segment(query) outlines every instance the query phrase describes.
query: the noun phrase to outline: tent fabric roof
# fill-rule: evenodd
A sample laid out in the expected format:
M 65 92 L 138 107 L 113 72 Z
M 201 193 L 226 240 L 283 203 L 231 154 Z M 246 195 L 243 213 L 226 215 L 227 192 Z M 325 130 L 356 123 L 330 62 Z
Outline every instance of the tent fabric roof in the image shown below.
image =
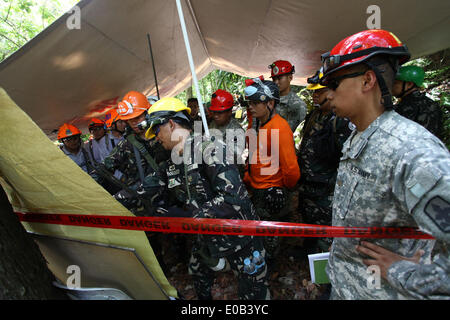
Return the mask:
M 175 0 L 84 0 L 79 3 L 81 10 L 81 29 L 69 30 L 66 23 L 71 14 L 66 14 L 0 65 L 0 85 L 24 109 L 48 136 L 64 122 L 70 122 L 85 130 L 89 118 L 102 115 L 130 90 L 139 90 L 148 95 L 157 95 L 146 34 L 150 33 L 160 93 L 162 97 L 175 95 L 191 85 L 191 76 Z M 270 75 L 268 65 L 278 59 L 290 60 L 295 66 L 294 84 L 305 84 L 305 79 L 314 73 L 320 65 L 320 54 L 329 50 L 339 41 L 345 37 L 367 28 L 365 23 L 371 14 L 366 13 L 367 8 L 374 3 L 380 7 L 381 27 L 394 33 L 408 46 L 414 58 L 450 47 L 450 2 L 438 0 L 419 1 L 403 0 L 392 1 L 352 0 L 344 1 L 280 0 L 181 0 L 197 73 L 199 80 L 215 68 L 248 76 Z

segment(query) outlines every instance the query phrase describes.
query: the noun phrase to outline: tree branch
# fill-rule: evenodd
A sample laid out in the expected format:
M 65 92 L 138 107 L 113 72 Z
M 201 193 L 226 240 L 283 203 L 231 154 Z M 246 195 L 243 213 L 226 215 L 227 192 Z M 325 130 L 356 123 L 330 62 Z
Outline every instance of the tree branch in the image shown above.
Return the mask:
M 21 47 L 21 45 L 17 43 L 5 35 L 1 33 L 0 32 L 0 36 L 13 43 L 17 48 L 17 49 Z

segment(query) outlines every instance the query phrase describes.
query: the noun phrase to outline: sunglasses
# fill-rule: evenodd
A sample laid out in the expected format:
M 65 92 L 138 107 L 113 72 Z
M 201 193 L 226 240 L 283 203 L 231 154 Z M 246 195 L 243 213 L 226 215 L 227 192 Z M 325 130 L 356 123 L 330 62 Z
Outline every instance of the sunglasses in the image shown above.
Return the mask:
M 169 121 L 165 121 L 165 122 L 158 124 L 154 125 L 152 128 L 153 132 L 156 138 L 157 135 L 158 137 L 158 135 L 160 131 L 161 126 L 162 126 L 168 122 Z
M 342 80 L 349 78 L 354 78 L 365 74 L 367 72 L 365 71 L 363 72 L 359 72 L 355 73 L 347 74 L 333 78 L 327 81 L 326 86 L 330 89 L 334 91 L 338 88 Z

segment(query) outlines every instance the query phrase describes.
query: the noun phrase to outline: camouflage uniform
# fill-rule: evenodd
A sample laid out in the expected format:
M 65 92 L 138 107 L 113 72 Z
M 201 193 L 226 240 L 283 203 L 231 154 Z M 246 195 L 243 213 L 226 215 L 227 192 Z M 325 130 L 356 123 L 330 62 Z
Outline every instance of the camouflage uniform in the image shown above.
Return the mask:
M 207 218 L 253 220 L 259 220 L 249 199 L 247 191 L 239 176 L 235 166 L 229 165 L 219 157 L 215 155 L 214 145 L 225 153 L 225 145 L 220 141 L 212 142 L 202 142 L 202 137 L 191 135 L 186 141 L 184 149 L 185 159 L 179 164 L 175 164 L 173 158 L 161 164 L 159 174 L 146 176 L 143 186 L 147 197 L 154 199 L 158 196 L 164 199 L 166 209 L 177 208 L 184 211 L 186 216 L 197 218 Z M 206 235 L 198 234 L 193 245 L 189 268 L 189 273 L 193 276 L 194 284 L 199 299 L 211 299 L 211 289 L 214 279 L 214 272 L 210 267 L 221 258 L 225 258 L 229 263 L 233 271 L 238 274 L 239 282 L 239 298 L 244 299 L 268 299 L 270 295 L 267 285 L 267 265 L 259 269 L 257 273 L 250 275 L 243 271 L 243 260 L 252 256 L 253 251 L 258 250 L 264 258 L 265 251 L 260 237 L 246 236 L 216 235 Z M 202 154 L 203 149 L 205 154 L 213 154 L 212 163 L 206 161 Z
M 134 190 L 142 183 L 140 175 L 134 148 L 132 143 L 126 138 L 117 144 L 117 145 L 108 156 L 104 159 L 102 164 L 106 170 L 113 174 L 118 170 L 123 174 L 120 179 L 122 183 Z M 116 199 L 131 211 L 134 215 L 146 215 L 145 209 L 142 201 L 122 190 L 115 195 Z M 151 142 L 144 140 L 133 133 L 128 134 L 130 135 L 134 135 L 137 141 L 141 143 L 155 160 L 158 163 L 168 158 L 168 153 L 163 150 L 160 144 L 153 141 Z M 155 171 L 142 154 L 140 154 L 140 160 L 144 175 L 145 176 Z
M 332 211 L 331 207 L 336 179 L 338 165 L 341 154 L 342 146 L 354 127 L 347 119 L 337 117 L 332 113 L 324 115 L 320 109 L 316 109 L 308 114 L 305 120 L 305 124 L 303 128 L 307 130 L 303 135 L 298 158 L 300 170 L 302 174 L 299 183 L 299 200 L 298 209 L 302 216 L 304 222 L 310 224 L 331 225 L 332 219 Z M 319 247 L 327 252 L 333 238 L 320 238 Z M 311 246 L 315 246 L 319 238 L 311 238 Z
M 243 130 L 242 126 L 239 123 L 236 119 L 237 118 L 232 117 L 227 125 L 223 126 L 219 126 L 215 123 L 214 119 L 209 126 L 209 129 L 216 129 L 221 131 L 225 139 L 226 135 L 226 130 L 230 129 L 237 130 Z
M 160 144 L 155 141 L 147 141 L 138 136 L 133 133 L 129 133 L 124 139 L 119 142 L 109 155 L 103 161 L 100 165 L 114 175 L 119 170 L 122 174 L 119 181 L 131 189 L 141 193 L 140 187 L 142 183 L 133 144 L 128 140 L 130 135 L 133 135 L 136 139 L 147 151 L 157 164 L 169 157 L 168 153 L 164 150 Z M 125 189 L 120 190 L 117 186 L 109 184 L 106 179 L 102 178 L 100 182 L 114 197 L 117 200 L 135 215 L 140 216 L 147 216 L 151 214 L 152 207 L 149 202 L 137 197 L 136 194 L 131 194 Z M 173 243 L 181 246 L 185 245 L 182 238 L 178 239 L 173 235 L 169 235 L 160 233 L 146 232 L 146 234 L 160 265 L 164 272 L 168 272 L 169 268 L 165 265 L 162 254 L 163 248 L 163 244 L 169 241 Z M 155 169 L 147 161 L 143 154 L 139 153 L 140 162 L 142 167 L 143 175 L 142 179 L 147 175 L 155 172 Z
M 267 206 L 267 189 L 256 189 L 249 187 L 252 194 L 251 200 L 255 208 L 257 215 L 264 221 L 274 221 L 278 222 L 282 221 L 289 222 L 293 222 L 291 218 L 292 213 L 290 209 L 290 205 L 292 201 L 293 194 L 288 188 L 283 188 L 283 191 L 286 197 L 286 205 L 281 209 L 277 212 L 270 212 Z M 269 262 L 274 262 L 280 251 L 284 245 L 285 242 L 290 243 L 289 238 L 277 237 L 272 236 L 263 237 L 264 242 L 264 246 L 266 250 Z
M 418 227 L 425 232 L 430 233 L 446 247 L 450 240 L 450 155 L 445 146 L 434 136 L 415 123 L 402 117 L 393 111 L 386 111 L 355 138 L 357 131 L 354 131 L 344 145 L 343 154 L 339 166 L 333 204 L 333 226 L 384 227 Z M 367 258 L 356 251 L 355 247 L 360 242 L 358 238 L 334 238 L 327 270 L 332 286 L 331 299 L 394 299 L 417 298 L 441 298 L 450 294 L 448 275 L 450 268 L 448 250 L 434 256 L 435 261 L 430 265 L 430 256 L 435 240 L 399 239 L 370 239 L 371 242 L 402 256 L 411 257 L 420 248 L 425 252 L 418 265 L 404 260 L 393 264 L 388 270 L 389 281 L 381 280 L 381 289 L 370 288 L 367 267 L 361 260 Z
M 242 160 L 241 156 L 244 150 L 245 146 L 245 132 L 242 127 L 236 119 L 232 117 L 227 125 L 223 126 L 218 126 L 213 120 L 209 126 L 211 136 L 215 136 L 219 132 L 214 132 L 214 130 L 220 131 L 223 143 L 225 142 L 227 150 L 227 159 L 229 163 L 237 164 L 241 177 L 242 177 L 244 173 L 245 168 L 245 164 Z M 227 130 L 234 130 L 235 134 L 234 143 L 227 143 Z M 238 138 L 242 138 L 242 141 L 238 141 Z
M 305 118 L 307 110 L 305 102 L 292 90 L 285 96 L 280 96 L 280 102 L 276 109 L 278 114 L 284 118 L 288 123 L 293 133 L 298 126 Z
M 432 133 L 439 138 L 442 131 L 442 111 L 439 104 L 426 96 L 426 94 L 419 91 L 413 91 L 413 92 L 403 97 L 399 103 L 394 107 L 396 112 L 405 117 L 423 126 Z

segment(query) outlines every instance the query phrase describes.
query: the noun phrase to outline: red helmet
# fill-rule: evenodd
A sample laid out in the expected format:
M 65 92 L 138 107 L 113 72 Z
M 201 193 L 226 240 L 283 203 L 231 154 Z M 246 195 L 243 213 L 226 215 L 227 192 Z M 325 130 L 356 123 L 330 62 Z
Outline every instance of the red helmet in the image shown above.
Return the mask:
M 80 130 L 76 127 L 70 124 L 65 123 L 59 128 L 58 132 L 57 139 L 60 140 L 71 136 L 80 135 L 82 134 Z
M 399 66 L 409 60 L 410 54 L 407 48 L 393 33 L 379 29 L 362 31 L 346 38 L 341 41 L 329 52 L 322 55 L 323 69 L 324 74 L 319 83 L 326 86 L 329 81 L 330 74 L 347 67 L 358 64 L 363 63 L 369 67 L 375 73 L 382 97 L 382 104 L 387 108 L 393 108 L 391 92 L 382 76 L 382 71 L 378 66 L 384 63 L 388 63 L 396 75 Z M 372 57 L 382 55 L 380 59 Z
M 381 29 L 373 29 L 359 32 L 340 41 L 331 51 L 322 55 L 323 69 L 324 76 L 321 80 L 321 84 L 326 84 L 328 76 L 336 71 L 349 66 L 360 63 L 375 55 L 384 54 L 398 57 L 399 64 L 402 64 L 409 60 L 410 54 L 406 46 L 402 44 L 400 40 L 392 33 Z
M 97 118 L 92 118 L 90 123 L 89 124 L 88 128 L 90 129 L 94 127 L 101 127 L 105 128 L 106 125 L 104 121 Z
M 146 96 L 139 92 L 135 91 L 129 91 L 124 97 L 122 101 L 118 103 L 118 107 L 117 110 L 120 116 L 120 120 L 127 120 L 135 118 L 139 116 L 150 108 L 151 106 Z
M 295 67 L 288 61 L 282 60 L 278 60 L 268 66 L 270 70 L 271 68 L 271 76 L 272 78 L 278 76 L 286 74 L 295 73 Z
M 214 93 L 212 95 L 211 104 L 209 110 L 212 111 L 217 112 L 226 111 L 232 108 L 234 104 L 234 100 L 232 95 L 228 92 L 224 90 L 220 89 L 219 89 Z

